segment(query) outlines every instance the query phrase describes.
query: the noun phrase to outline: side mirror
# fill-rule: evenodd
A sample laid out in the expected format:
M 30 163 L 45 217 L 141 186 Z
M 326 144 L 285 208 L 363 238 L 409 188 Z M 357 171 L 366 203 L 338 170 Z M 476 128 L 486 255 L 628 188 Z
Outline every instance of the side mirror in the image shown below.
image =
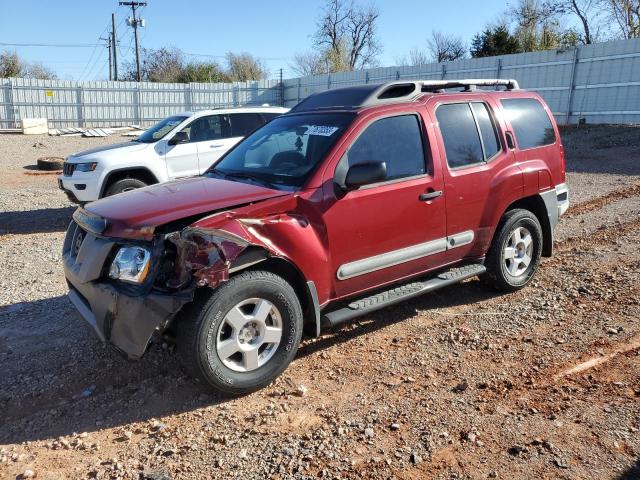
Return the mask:
M 189 142 L 189 137 L 186 131 L 178 131 L 168 142 L 168 144 L 173 146 L 178 144 L 187 143 Z
M 345 185 L 348 190 L 357 189 L 358 187 L 379 182 L 385 180 L 387 176 L 386 163 L 384 162 L 369 162 L 367 163 L 357 164 L 350 167 L 347 172 L 345 180 Z

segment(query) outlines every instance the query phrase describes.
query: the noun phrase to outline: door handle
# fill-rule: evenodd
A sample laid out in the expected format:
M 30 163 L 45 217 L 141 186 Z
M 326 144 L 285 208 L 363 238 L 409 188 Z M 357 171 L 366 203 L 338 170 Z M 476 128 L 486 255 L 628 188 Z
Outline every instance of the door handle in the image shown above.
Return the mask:
M 214 144 L 209 146 L 211 148 L 219 148 L 225 146 L 222 144 Z
M 425 201 L 432 200 L 442 195 L 442 190 L 437 190 L 439 191 L 434 191 L 423 193 L 419 195 L 419 200 L 421 201 Z

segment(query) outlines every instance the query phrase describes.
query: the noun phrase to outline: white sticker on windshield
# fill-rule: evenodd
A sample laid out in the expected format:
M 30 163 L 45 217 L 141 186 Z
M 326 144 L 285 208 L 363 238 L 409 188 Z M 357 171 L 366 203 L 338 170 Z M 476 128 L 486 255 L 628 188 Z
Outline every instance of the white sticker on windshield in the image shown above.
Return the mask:
M 307 131 L 305 133 L 309 135 L 330 136 L 337 131 L 340 127 L 329 126 L 317 125 L 313 125 L 308 127 Z

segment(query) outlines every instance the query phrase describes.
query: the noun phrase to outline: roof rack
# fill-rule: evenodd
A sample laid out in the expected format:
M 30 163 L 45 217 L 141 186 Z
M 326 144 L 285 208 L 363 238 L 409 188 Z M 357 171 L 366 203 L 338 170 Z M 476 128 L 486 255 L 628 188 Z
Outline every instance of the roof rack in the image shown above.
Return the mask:
M 413 101 L 423 93 L 455 88 L 462 88 L 466 91 L 475 91 L 479 87 L 502 86 L 509 90 L 519 90 L 519 83 L 513 79 L 462 79 L 460 80 L 429 80 L 407 81 L 394 81 L 381 84 L 368 84 L 330 90 L 313 94 L 300 102 L 293 108 L 291 112 L 314 110 L 326 108 L 343 108 L 352 109 L 392 103 Z

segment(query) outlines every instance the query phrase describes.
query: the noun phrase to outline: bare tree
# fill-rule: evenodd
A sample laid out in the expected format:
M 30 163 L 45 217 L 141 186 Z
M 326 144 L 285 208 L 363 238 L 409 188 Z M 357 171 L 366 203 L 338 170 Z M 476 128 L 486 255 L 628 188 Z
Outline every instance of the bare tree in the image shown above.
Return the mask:
M 16 52 L 10 52 L 6 51 L 0 54 L 0 78 L 20 77 L 24 78 L 45 79 L 56 79 L 57 77 L 53 71 L 41 63 L 37 62 L 31 63 L 23 61 Z
M 376 26 L 380 14 L 377 7 L 372 4 L 365 6 L 357 5 L 351 0 L 327 0 L 325 7 L 318 20 L 316 33 L 313 38 L 315 47 L 321 52 L 319 58 L 329 63 L 329 71 L 336 71 L 361 69 L 375 64 L 377 55 L 381 52 L 381 47 L 377 37 Z
M 268 77 L 268 72 L 263 60 L 248 53 L 243 53 L 235 54 L 231 52 L 227 52 L 226 58 L 228 65 L 227 75 L 231 81 L 242 81 L 259 80 Z
M 296 72 L 300 76 L 306 76 L 317 75 L 327 73 L 327 63 L 325 58 L 321 54 L 310 51 L 308 52 L 295 54 L 291 66 L 292 70 Z
M 406 54 L 395 59 L 398 66 L 411 66 L 422 65 L 430 63 L 431 59 L 426 51 L 417 47 L 414 47 Z
M 636 38 L 640 37 L 640 0 L 601 0 L 601 7 L 605 14 L 617 28 L 619 32 L 619 36 L 623 38 Z
M 600 35 L 600 29 L 599 18 L 601 11 L 600 4 L 603 0 L 549 0 L 546 5 L 549 11 L 557 14 L 575 16 L 580 26 L 579 38 L 579 42 L 583 44 L 591 44 L 597 41 Z
M 428 48 L 434 61 L 439 63 L 449 61 L 453 61 L 466 57 L 467 48 L 462 39 L 454 36 L 437 31 L 432 31 L 431 37 L 428 41 Z

